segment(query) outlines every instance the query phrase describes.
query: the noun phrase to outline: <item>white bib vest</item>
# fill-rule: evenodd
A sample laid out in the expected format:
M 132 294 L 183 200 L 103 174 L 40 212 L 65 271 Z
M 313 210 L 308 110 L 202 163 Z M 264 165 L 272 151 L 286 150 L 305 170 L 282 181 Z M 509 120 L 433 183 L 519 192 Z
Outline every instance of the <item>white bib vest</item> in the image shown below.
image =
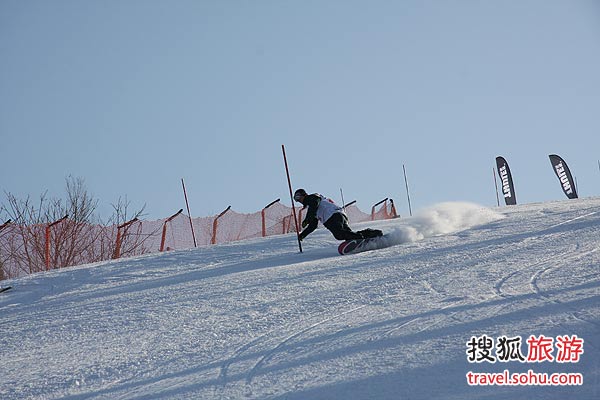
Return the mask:
M 333 200 L 327 198 L 319 194 L 321 200 L 317 210 L 317 216 L 318 220 L 322 223 L 326 222 L 334 213 L 343 213 L 343 209 L 333 202 Z

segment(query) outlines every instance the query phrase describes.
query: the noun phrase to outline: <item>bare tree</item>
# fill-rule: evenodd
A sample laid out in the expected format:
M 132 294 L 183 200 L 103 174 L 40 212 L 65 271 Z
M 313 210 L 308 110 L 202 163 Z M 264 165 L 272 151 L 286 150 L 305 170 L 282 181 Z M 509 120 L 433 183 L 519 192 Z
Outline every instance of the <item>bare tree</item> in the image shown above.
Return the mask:
M 6 277 L 18 276 L 23 273 L 31 273 L 39 271 L 43 265 L 44 246 L 42 229 L 40 221 L 42 220 L 40 211 L 33 205 L 30 197 L 23 199 L 19 199 L 7 192 L 8 205 L 5 209 L 7 213 L 15 223 L 10 229 L 5 229 L 0 239 L 0 245 L 3 254 L 6 254 L 4 261 L 4 268 Z M 44 204 L 45 198 L 45 193 L 40 196 L 40 204 Z
M 58 268 L 110 259 L 114 250 L 117 225 L 128 217 L 129 202 L 119 199 L 118 205 L 113 205 L 114 213 L 109 219 L 108 226 L 104 225 L 96 213 L 98 202 L 88 191 L 82 178 L 67 176 L 66 181 L 66 199 L 48 198 L 46 192 L 41 195 L 38 204 L 34 203 L 28 195 L 24 200 L 6 192 L 7 206 L 1 205 L 0 215 L 6 215 L 15 222 L 9 228 L 0 233 L 0 279 L 8 278 L 36 272 L 46 269 L 46 257 L 49 257 L 50 268 Z M 132 231 L 126 233 L 123 255 L 141 254 L 146 251 L 143 246 L 144 238 Z M 142 217 L 143 209 L 132 213 L 136 218 Z M 48 229 L 53 222 L 58 220 L 62 221 Z M 48 252 L 46 246 L 48 242 L 50 246 Z

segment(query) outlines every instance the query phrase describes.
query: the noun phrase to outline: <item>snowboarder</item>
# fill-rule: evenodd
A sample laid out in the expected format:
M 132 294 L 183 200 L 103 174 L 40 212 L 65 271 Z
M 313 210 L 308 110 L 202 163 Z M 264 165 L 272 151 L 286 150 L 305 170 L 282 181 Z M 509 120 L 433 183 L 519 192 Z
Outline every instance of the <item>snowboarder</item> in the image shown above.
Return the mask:
M 336 204 L 331 200 L 317 193 L 309 194 L 303 189 L 297 189 L 294 195 L 294 200 L 304 205 L 308 210 L 305 218 L 302 223 L 303 230 L 299 235 L 299 239 L 302 240 L 316 229 L 319 221 L 331 232 L 336 239 L 341 240 L 347 240 L 369 238 L 382 236 L 382 231 L 378 230 L 370 229 L 355 232 L 348 226 L 348 219 L 343 209 Z

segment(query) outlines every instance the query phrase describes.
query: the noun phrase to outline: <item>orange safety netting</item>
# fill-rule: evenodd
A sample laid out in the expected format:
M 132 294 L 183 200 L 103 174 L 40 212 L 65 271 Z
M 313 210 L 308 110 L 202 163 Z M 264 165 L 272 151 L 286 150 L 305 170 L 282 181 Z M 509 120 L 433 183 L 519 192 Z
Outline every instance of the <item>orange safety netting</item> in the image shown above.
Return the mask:
M 197 247 L 265 236 L 287 234 L 295 231 L 292 209 L 277 201 L 263 210 L 250 214 L 237 213 L 229 208 L 218 216 L 193 218 L 192 222 L 195 236 L 193 236 L 189 217 L 180 212 L 173 217 L 150 221 L 136 221 L 120 227 L 83 224 L 67 220 L 49 229 L 47 225 L 26 226 L 17 224 L 10 224 L 0 231 L 0 280 L 45 270 L 101 261 L 121 257 L 127 257 L 170 250 L 194 248 L 194 237 Z M 377 211 L 374 206 L 371 214 L 366 214 L 353 205 L 346 208 L 350 223 L 393 218 L 397 216 L 393 201 L 385 199 Z M 305 210 L 297 210 L 298 222 L 304 218 Z

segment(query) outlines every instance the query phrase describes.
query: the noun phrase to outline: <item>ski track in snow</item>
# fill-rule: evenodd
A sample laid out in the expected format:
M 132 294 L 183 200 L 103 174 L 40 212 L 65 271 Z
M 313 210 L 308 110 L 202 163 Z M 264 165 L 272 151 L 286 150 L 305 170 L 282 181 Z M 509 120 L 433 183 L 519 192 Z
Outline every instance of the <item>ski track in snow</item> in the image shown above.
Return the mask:
M 600 368 L 598 358 L 600 325 L 599 264 L 600 198 L 500 208 L 501 214 L 467 203 L 445 203 L 411 218 L 364 224 L 390 232 L 396 246 L 348 256 L 337 256 L 337 243 L 325 230 L 318 230 L 305 241 L 305 252 L 298 255 L 294 235 L 274 237 L 80 267 L 5 282 L 14 289 L 0 295 L 0 349 L 7 362 L 0 365 L 0 397 L 10 399 L 308 399 L 466 399 L 561 398 L 596 399 L 600 391 Z M 586 340 L 583 360 L 577 365 L 473 365 L 466 362 L 465 343 L 472 336 L 577 334 Z M 586 383 L 581 387 L 468 387 L 464 377 L 467 370 L 501 372 L 505 367 L 517 370 L 535 369 L 541 372 L 583 372 Z
M 569 263 L 582 260 L 600 250 L 600 247 L 593 246 L 589 249 L 581 249 L 579 244 L 572 244 L 568 249 L 564 249 L 557 254 L 545 258 L 528 265 L 524 265 L 519 269 L 508 274 L 498 281 L 494 286 L 494 290 L 499 297 L 506 298 L 512 296 L 503 290 L 503 286 L 507 284 L 511 279 L 521 284 L 526 283 L 534 294 L 546 300 L 559 305 L 564 304 L 543 291 L 540 287 L 539 283 L 543 275 L 554 269 L 558 269 Z M 579 216 L 554 224 L 543 230 L 547 232 L 564 225 L 596 215 L 598 212 L 590 212 Z M 577 311 L 565 306 L 573 317 L 578 320 L 595 326 L 600 327 L 599 323 L 578 316 Z M 548 241 L 547 237 L 533 235 L 527 246 L 531 246 L 533 241 Z M 530 275 L 529 279 L 524 279 L 520 277 Z

